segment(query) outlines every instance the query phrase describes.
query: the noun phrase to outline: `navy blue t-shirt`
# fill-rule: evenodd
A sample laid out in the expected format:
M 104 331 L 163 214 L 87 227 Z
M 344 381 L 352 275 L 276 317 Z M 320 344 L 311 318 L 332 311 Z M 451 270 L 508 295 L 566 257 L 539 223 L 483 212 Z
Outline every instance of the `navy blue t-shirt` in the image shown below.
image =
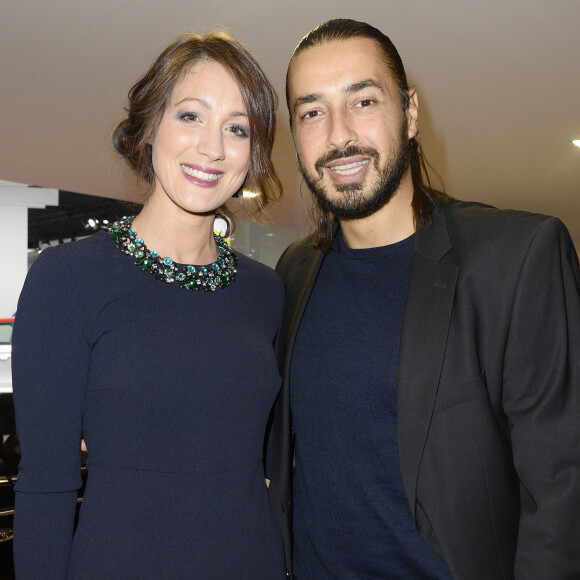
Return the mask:
M 353 579 L 451 579 L 447 565 L 422 539 L 415 528 L 401 478 L 397 442 L 397 378 L 400 335 L 414 248 L 414 236 L 389 246 L 358 250 L 349 249 L 340 232 L 333 248 L 325 258 L 297 336 L 291 368 L 291 407 L 296 436 L 296 470 L 294 484 L 294 567 L 296 580 Z

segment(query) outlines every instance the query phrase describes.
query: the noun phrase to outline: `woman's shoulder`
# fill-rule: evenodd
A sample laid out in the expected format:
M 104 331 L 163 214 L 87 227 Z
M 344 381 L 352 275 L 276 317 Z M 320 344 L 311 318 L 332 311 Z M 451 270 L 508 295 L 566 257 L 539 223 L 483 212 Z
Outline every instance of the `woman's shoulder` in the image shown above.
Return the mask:
M 33 262 L 27 276 L 27 282 L 33 281 L 39 284 L 55 284 L 58 280 L 68 283 L 77 285 L 88 279 L 94 281 L 102 278 L 103 271 L 111 261 L 116 252 L 121 254 L 115 247 L 113 240 L 103 230 L 88 237 L 77 241 L 64 243 L 44 249 Z
M 279 277 L 272 267 L 238 252 L 236 251 L 238 258 L 237 270 L 243 270 L 260 277 L 274 281 L 279 280 Z
M 279 276 L 272 267 L 240 253 L 236 252 L 238 256 L 238 262 L 236 268 L 240 277 L 244 279 L 252 281 L 252 283 L 257 285 L 262 293 L 266 291 L 273 293 L 279 292 L 282 296 L 283 292 L 283 287 L 282 282 Z
M 87 237 L 76 241 L 62 243 L 55 246 L 50 246 L 41 252 L 36 261 L 41 260 L 49 260 L 53 261 L 75 259 L 88 259 L 103 255 L 103 252 L 111 251 L 115 249 L 114 242 L 105 231 L 99 231 Z

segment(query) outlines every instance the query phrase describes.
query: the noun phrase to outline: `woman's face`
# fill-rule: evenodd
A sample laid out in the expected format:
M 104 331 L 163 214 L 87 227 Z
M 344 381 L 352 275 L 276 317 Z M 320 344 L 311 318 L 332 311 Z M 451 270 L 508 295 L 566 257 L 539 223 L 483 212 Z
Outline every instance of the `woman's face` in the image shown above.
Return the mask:
M 241 186 L 248 172 L 250 157 L 250 134 L 249 121 L 240 90 L 235 82 L 222 66 L 213 61 L 200 61 L 194 65 L 176 85 L 170 98 L 152 143 L 152 156 L 155 175 L 154 189 L 152 195 L 174 204 L 191 213 L 204 213 L 213 212 L 230 198 Z

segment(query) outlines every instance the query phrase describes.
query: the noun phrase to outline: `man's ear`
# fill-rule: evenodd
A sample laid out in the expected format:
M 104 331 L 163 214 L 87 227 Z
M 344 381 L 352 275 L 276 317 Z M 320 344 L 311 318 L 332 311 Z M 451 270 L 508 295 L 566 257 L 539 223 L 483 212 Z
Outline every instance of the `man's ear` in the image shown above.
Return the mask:
M 416 89 L 408 89 L 408 105 L 406 111 L 408 127 L 408 138 L 411 139 L 415 137 L 418 133 L 418 97 Z

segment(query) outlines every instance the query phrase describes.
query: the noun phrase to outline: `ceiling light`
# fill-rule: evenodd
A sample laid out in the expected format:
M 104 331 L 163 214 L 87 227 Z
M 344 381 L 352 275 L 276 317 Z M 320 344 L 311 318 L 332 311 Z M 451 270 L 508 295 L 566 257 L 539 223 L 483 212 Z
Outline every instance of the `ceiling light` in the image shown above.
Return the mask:
M 574 139 L 570 142 L 572 142 L 572 144 L 580 148 L 580 139 Z

